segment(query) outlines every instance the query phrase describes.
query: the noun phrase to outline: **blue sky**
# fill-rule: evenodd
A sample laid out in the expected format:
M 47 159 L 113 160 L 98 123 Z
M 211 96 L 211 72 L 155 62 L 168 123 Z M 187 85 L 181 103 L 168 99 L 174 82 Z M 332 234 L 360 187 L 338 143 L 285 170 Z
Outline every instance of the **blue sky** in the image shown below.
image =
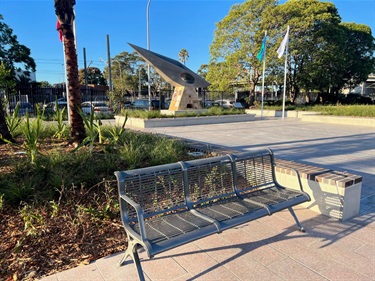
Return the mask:
M 150 49 L 163 55 L 176 59 L 180 50 L 184 48 L 189 52 L 189 58 L 185 65 L 196 72 L 200 66 L 209 62 L 209 47 L 212 42 L 216 23 L 223 19 L 228 13 L 231 5 L 244 1 L 220 0 L 191 0 L 187 1 L 175 0 L 152 0 L 150 6 L 149 20 L 150 36 Z M 133 50 L 126 42 L 147 48 L 146 27 L 146 8 L 148 0 L 76 0 L 75 10 L 77 18 L 76 23 L 77 49 L 79 64 L 79 68 L 83 68 L 83 48 L 86 48 L 86 59 L 88 64 L 92 60 L 91 66 L 103 69 L 107 58 L 107 50 L 106 37 L 108 33 L 110 40 L 110 52 L 111 58 L 123 51 L 133 52 Z M 48 81 L 53 84 L 64 81 L 63 53 L 62 44 L 59 40 L 56 28 L 56 19 L 53 0 L 0 0 L 0 12 L 3 16 L 5 22 L 11 27 L 19 42 L 31 49 L 31 54 L 37 65 L 36 77 L 38 81 Z M 333 0 L 344 22 L 352 22 L 365 24 L 371 27 L 374 36 L 375 33 L 375 0 Z

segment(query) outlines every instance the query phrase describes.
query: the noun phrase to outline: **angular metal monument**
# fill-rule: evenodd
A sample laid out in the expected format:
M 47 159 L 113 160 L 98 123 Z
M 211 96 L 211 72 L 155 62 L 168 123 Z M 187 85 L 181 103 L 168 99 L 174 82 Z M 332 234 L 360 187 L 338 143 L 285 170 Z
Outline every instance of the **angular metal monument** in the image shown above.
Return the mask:
M 171 111 L 189 110 L 192 109 L 201 109 L 201 107 L 198 96 L 194 88 L 204 88 L 210 85 L 208 82 L 181 63 L 175 60 L 137 46 L 129 43 L 129 44 L 146 62 L 150 64 L 160 76 L 175 87 L 169 109 Z

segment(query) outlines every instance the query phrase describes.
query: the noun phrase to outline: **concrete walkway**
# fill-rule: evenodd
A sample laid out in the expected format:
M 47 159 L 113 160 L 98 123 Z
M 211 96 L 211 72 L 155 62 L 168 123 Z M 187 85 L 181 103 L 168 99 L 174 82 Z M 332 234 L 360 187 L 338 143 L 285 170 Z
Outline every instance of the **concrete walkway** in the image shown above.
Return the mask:
M 296 213 L 307 233 L 298 232 L 293 219 L 288 211 L 278 213 L 205 238 L 169 251 L 150 260 L 147 259 L 145 253 L 141 253 L 142 265 L 147 280 L 309 280 L 375 280 L 375 133 L 374 128 L 304 122 L 294 119 L 271 118 L 249 122 L 150 129 L 144 130 L 196 141 L 240 151 L 269 147 L 273 150 L 277 158 L 353 173 L 363 177 L 361 201 L 361 215 L 343 223 L 300 207 L 295 208 Z M 42 279 L 55 281 L 72 280 L 138 280 L 135 268 L 131 260 L 123 267 L 118 266 L 122 253 L 96 260 L 90 264 L 65 271 Z

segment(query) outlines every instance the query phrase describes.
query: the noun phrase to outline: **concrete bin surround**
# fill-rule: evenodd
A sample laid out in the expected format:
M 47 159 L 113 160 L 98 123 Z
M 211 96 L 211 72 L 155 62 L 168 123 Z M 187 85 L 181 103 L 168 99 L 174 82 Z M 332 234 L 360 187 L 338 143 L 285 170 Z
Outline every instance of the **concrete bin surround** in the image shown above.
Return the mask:
M 282 185 L 291 186 L 298 188 L 298 182 L 295 173 L 292 169 L 296 169 L 300 175 L 303 188 L 311 197 L 311 202 L 307 202 L 300 205 L 319 213 L 344 221 L 358 215 L 360 210 L 360 200 L 362 184 L 362 177 L 357 175 L 340 172 L 294 162 L 276 159 L 276 163 L 284 168 L 277 167 L 276 172 L 278 182 Z

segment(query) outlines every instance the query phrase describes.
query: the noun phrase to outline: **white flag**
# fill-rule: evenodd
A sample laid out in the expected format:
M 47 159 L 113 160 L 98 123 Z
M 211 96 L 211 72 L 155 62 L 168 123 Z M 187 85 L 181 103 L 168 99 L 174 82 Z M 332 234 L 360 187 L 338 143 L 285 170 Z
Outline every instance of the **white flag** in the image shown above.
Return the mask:
M 283 55 L 288 44 L 289 40 L 289 26 L 288 24 L 287 31 L 287 32 L 279 47 L 277 51 L 278 57 L 279 58 L 281 58 Z

